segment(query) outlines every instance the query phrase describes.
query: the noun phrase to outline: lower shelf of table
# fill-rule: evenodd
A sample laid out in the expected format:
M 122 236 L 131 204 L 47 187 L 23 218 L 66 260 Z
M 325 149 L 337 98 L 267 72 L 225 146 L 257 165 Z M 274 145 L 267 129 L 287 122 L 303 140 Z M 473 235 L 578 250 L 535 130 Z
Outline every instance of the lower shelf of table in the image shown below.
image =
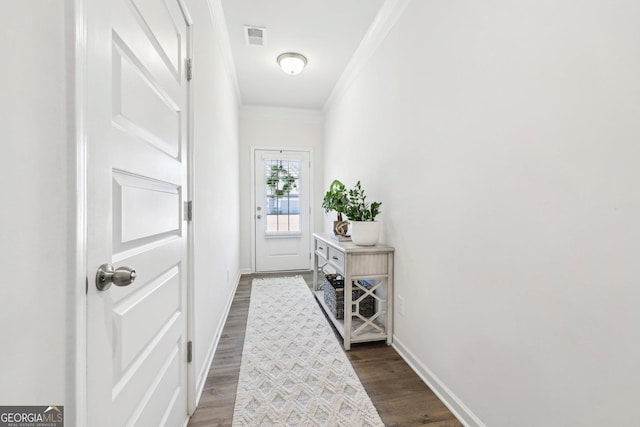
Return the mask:
M 324 295 L 323 291 L 315 291 L 314 294 L 316 298 L 327 315 L 342 337 L 345 338 L 345 331 L 344 320 L 340 320 L 335 318 L 324 300 Z M 353 343 L 374 341 L 387 340 L 387 334 L 378 332 L 369 332 L 363 331 L 357 334 L 351 333 L 350 342 Z M 352 321 L 352 331 L 365 323 L 361 319 L 353 318 Z M 377 325 L 383 327 L 385 326 Z

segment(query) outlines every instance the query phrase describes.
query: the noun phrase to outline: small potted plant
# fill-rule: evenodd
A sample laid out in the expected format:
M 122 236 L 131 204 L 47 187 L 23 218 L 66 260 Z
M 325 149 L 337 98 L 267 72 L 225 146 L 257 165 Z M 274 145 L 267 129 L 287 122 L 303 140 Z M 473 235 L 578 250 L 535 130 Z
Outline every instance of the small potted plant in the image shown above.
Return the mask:
M 322 205 L 326 214 L 334 210 L 337 214 L 337 221 L 334 221 L 333 226 L 333 231 L 336 236 L 347 236 L 347 226 L 348 222 L 343 220 L 343 215 L 348 204 L 349 200 L 347 194 L 345 185 L 340 181 L 336 179 L 331 184 L 327 192 L 324 197 Z
M 353 189 L 348 190 L 348 203 L 344 212 L 347 217 L 351 222 L 351 236 L 352 240 L 356 245 L 363 246 L 371 246 L 377 243 L 379 235 L 379 222 L 375 221 L 376 216 L 380 213 L 381 202 L 374 202 L 368 203 L 360 182 L 359 180 Z

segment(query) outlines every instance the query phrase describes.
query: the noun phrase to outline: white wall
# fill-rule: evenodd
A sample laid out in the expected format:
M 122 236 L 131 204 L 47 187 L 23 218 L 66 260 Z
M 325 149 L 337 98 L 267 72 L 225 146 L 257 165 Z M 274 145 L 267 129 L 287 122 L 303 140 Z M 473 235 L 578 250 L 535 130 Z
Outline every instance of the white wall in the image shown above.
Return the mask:
M 56 0 L 39 0 L 4 3 L 0 27 L 0 42 L 4 64 L 0 70 L 0 93 L 1 140 L 0 173 L 2 177 L 0 219 L 0 259 L 2 275 L 0 286 L 0 400 L 1 405 L 66 405 L 65 391 L 67 374 L 66 358 L 67 336 L 66 316 L 68 291 L 74 284 L 73 259 L 70 250 L 73 240 L 73 226 L 70 222 L 74 192 L 70 172 L 75 164 L 69 157 L 74 130 L 67 129 L 70 100 L 67 90 L 67 58 L 65 28 L 73 30 L 73 24 L 65 21 L 65 8 L 69 3 Z
M 640 54 L 640 3 L 619 0 L 591 2 L 572 0 L 510 2 L 503 0 L 484 2 L 414 0 L 351 87 L 329 109 L 326 129 L 325 186 L 336 177 L 351 185 L 360 178 L 371 199 L 382 201 L 383 241 L 396 246 L 396 295 L 406 299 L 406 315 L 396 317 L 395 342 L 461 413 L 468 423 L 495 426 L 584 426 L 637 424 L 636 408 L 640 391 L 640 285 L 640 167 Z
M 314 231 L 322 230 L 324 212 L 321 207 L 323 192 L 323 176 L 324 158 L 323 154 L 324 122 L 323 116 L 318 110 L 288 109 L 269 107 L 246 106 L 241 108 L 240 119 L 240 209 L 241 216 L 240 233 L 241 238 L 240 253 L 241 271 L 246 272 L 251 272 L 251 228 L 254 223 L 254 213 L 251 209 L 251 147 L 288 148 L 303 148 L 312 150 L 313 159 L 312 172 L 314 183 L 313 193 L 314 223 Z
M 204 386 L 210 363 L 221 333 L 229 306 L 239 279 L 239 214 L 238 103 L 233 82 L 221 51 L 218 34 L 219 28 L 214 26 L 209 7 L 211 3 L 205 0 L 190 0 L 187 4 L 194 21 L 194 76 L 193 80 L 194 112 L 194 221 L 194 272 L 195 286 L 194 301 L 195 315 L 194 358 L 197 385 L 199 390 Z

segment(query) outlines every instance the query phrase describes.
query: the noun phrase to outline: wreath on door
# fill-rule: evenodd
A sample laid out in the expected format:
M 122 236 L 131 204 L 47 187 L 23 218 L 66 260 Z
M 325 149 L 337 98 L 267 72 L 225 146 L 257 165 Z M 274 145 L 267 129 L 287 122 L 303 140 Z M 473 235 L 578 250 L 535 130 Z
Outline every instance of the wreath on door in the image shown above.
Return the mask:
M 271 197 L 283 197 L 292 191 L 297 188 L 296 178 L 290 174 L 288 170 L 281 165 L 272 165 L 270 171 L 270 175 L 267 177 L 266 182 Z

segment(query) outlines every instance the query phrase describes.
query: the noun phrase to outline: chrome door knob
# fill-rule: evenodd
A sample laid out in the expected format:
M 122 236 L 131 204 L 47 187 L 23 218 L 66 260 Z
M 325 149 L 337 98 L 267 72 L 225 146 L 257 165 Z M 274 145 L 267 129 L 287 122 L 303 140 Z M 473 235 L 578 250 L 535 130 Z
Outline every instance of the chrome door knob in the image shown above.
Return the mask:
M 257 219 L 261 219 L 263 217 L 261 215 L 257 215 Z
M 137 275 L 135 270 L 129 267 L 120 267 L 116 269 L 110 264 L 104 264 L 99 267 L 96 276 L 96 286 L 98 290 L 104 291 L 110 288 L 111 284 L 121 287 L 130 285 L 131 283 L 135 281 Z

